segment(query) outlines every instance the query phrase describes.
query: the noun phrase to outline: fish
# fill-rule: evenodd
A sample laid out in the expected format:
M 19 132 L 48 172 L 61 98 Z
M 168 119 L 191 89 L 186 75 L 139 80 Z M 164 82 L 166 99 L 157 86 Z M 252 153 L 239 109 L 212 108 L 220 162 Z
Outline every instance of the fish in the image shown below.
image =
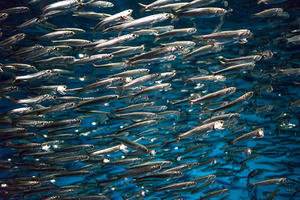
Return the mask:
M 236 91 L 236 88 L 234 87 L 229 87 L 231 88 L 226 88 L 222 90 L 216 91 L 218 92 L 211 93 L 201 97 L 199 97 L 195 99 L 191 99 L 190 101 L 191 105 L 196 104 L 194 103 L 201 101 L 199 102 L 208 101 L 216 98 L 225 97 L 232 94 Z
M 206 124 L 199 126 L 198 126 L 186 132 L 180 134 L 177 138 L 177 140 L 181 140 L 183 138 L 189 137 L 195 134 L 197 134 L 209 131 L 217 130 L 222 129 L 224 123 L 225 122 L 221 120 Z
M 255 130 L 248 133 L 244 134 L 243 135 L 239 137 L 234 139 L 235 140 L 230 141 L 229 143 L 233 145 L 234 144 L 242 140 L 247 139 L 253 137 L 261 138 L 264 137 L 264 132 L 262 128 Z
M 120 32 L 126 30 L 135 28 L 139 28 L 155 24 L 156 23 L 164 21 L 170 18 L 172 14 L 168 13 L 158 13 L 160 14 L 156 14 L 144 17 L 127 22 L 122 24 L 110 27 L 102 31 L 104 33 L 106 33 L 110 31 Z
M 253 35 L 253 34 L 250 30 L 246 29 L 240 29 L 238 30 L 222 31 L 209 34 L 205 35 L 194 35 L 193 37 L 201 41 L 212 41 L 224 43 L 235 42 L 243 43 L 247 42 L 247 39 L 252 37 Z
M 274 178 L 276 179 L 271 179 L 258 182 L 252 183 L 250 183 L 250 186 L 254 186 L 265 185 L 276 184 L 285 183 L 289 180 L 286 178 Z
M 289 14 L 286 12 L 284 12 L 282 8 L 270 8 L 272 9 L 267 9 L 263 11 L 256 13 L 251 16 L 251 18 L 263 18 L 278 17 L 289 18 Z
M 156 1 L 148 5 L 145 5 L 141 3 L 137 3 L 142 7 L 141 12 L 148 11 L 150 11 L 155 7 L 163 5 L 174 2 L 174 0 L 156 0 Z
M 219 0 L 194 0 L 190 2 L 185 5 L 182 6 L 177 9 L 178 10 L 184 10 L 188 8 L 201 7 L 209 5 L 218 1 Z
M 233 73 L 231 72 L 239 71 L 239 72 L 247 70 L 253 70 L 254 66 L 255 68 L 255 63 L 251 62 L 250 63 L 246 63 L 234 65 L 228 67 L 215 72 L 212 72 L 213 75 L 217 75 L 230 72 Z
M 176 183 L 172 184 L 157 188 L 156 191 L 171 190 L 178 189 L 193 188 L 197 183 L 198 182 L 190 181 L 186 181 L 188 182 L 184 182 Z
M 93 35 L 95 35 L 97 30 L 100 29 L 106 25 L 116 21 L 123 20 L 129 20 L 129 18 L 131 15 L 133 11 L 132 9 L 127 9 L 129 10 L 125 10 L 119 13 L 112 15 L 109 16 L 105 18 L 96 25 L 93 29 Z
M 209 111 L 213 112 L 217 112 L 224 109 L 230 108 L 239 104 L 252 98 L 253 94 L 253 92 L 248 92 L 244 94 L 233 101 L 230 102 L 224 105 L 214 109 L 209 109 Z
M 175 17 L 171 20 L 175 21 L 179 18 L 185 17 L 186 18 L 196 17 L 203 18 L 211 18 L 224 16 L 227 12 L 230 12 L 222 8 L 212 7 L 206 7 L 204 8 L 195 8 L 180 12 L 173 12 L 174 16 Z
M 230 191 L 226 188 L 224 189 L 223 189 L 215 191 L 212 192 L 203 197 L 200 198 L 200 200 L 203 200 L 208 198 L 217 196 L 222 194 L 225 193 L 229 192 Z
M 212 53 L 218 52 L 222 50 L 222 46 L 221 45 L 213 44 L 211 45 L 206 45 L 199 48 L 191 52 L 184 55 L 185 60 L 186 59 L 190 59 L 196 57 L 200 55 L 203 56 L 201 55 L 206 55 Z
M 190 35 L 196 33 L 197 30 L 194 28 L 186 28 L 184 29 L 174 29 L 170 31 L 160 34 L 157 35 L 154 41 L 155 42 L 156 42 L 161 39 L 167 37 L 169 39 L 175 37 L 180 37 Z

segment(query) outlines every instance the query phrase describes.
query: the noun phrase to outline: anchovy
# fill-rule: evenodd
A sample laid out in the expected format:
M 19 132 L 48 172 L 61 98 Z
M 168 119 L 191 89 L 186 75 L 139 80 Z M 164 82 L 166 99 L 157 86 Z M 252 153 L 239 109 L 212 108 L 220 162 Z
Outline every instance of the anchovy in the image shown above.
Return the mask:
M 214 116 L 202 122 L 204 124 L 209 123 L 220 120 L 229 120 L 235 118 L 239 118 L 241 115 L 238 113 L 230 113 L 226 114 Z
M 135 178 L 135 182 L 145 181 L 143 180 L 148 179 L 167 178 L 176 177 L 180 177 L 184 174 L 180 171 L 168 171 L 170 172 L 163 171 L 165 172 L 161 172 L 154 174 L 147 175 Z
M 148 154 L 150 153 L 150 150 L 145 146 L 137 142 L 132 141 L 127 139 L 124 139 L 116 137 L 116 138 L 113 139 L 116 140 L 126 145 L 126 146 L 130 146 L 129 147 L 141 152 Z
M 177 9 L 178 10 L 183 10 L 189 8 L 197 7 L 201 7 L 209 5 L 218 1 L 220 0 L 194 0 L 190 2 L 185 5 L 184 5 Z
M 213 93 L 208 94 L 204 96 L 196 98 L 197 99 L 191 99 L 190 102 L 192 106 L 195 103 L 201 101 L 199 102 L 206 101 L 219 98 L 223 98 L 228 96 L 232 94 L 236 91 L 236 88 L 234 87 L 230 87 L 228 88 L 227 88 L 217 91 Z
M 13 45 L 20 41 L 24 39 L 26 35 L 25 33 L 19 33 L 17 34 L 12 36 L 4 40 L 0 41 L 0 47 L 2 48 Z
M 72 16 L 80 17 L 89 19 L 94 20 L 100 20 L 98 19 L 102 20 L 112 15 L 104 13 L 91 12 L 87 12 L 75 11 Z
M 193 17 L 210 18 L 219 17 L 224 15 L 230 11 L 225 10 L 227 9 L 212 7 L 207 7 L 203 8 L 198 8 L 190 9 L 186 11 L 175 13 L 174 12 L 175 16 L 173 19 L 173 21 L 177 19 L 177 18 L 186 17 Z
M 155 24 L 155 23 L 164 21 L 171 17 L 171 14 L 167 13 L 159 13 L 161 14 L 156 14 L 144 17 L 130 21 L 129 22 L 114 26 L 111 27 L 103 31 L 103 33 L 109 32 L 110 30 L 114 30 L 118 32 L 125 30 L 137 28 L 143 27 Z
M 20 7 L 13 7 L 1 10 L 0 9 L 0 13 L 15 14 L 25 13 L 29 11 L 30 9 L 28 7 L 22 6 L 18 6 Z
M 225 77 L 221 75 L 208 75 L 206 76 L 198 76 L 192 77 L 187 79 L 187 81 L 195 82 L 198 83 L 196 82 L 210 81 L 219 82 L 219 81 L 223 82 L 221 81 L 226 81 L 226 77 Z
M 199 200 L 203 200 L 209 198 L 221 195 L 222 194 L 230 192 L 228 191 L 230 190 L 226 188 L 224 189 L 223 189 L 215 191 L 209 193 L 205 196 L 200 198 Z
M 126 34 L 128 35 L 123 35 L 110 40 L 106 41 L 102 43 L 100 43 L 93 47 L 92 48 L 91 50 L 93 51 L 97 51 L 103 48 L 108 48 L 106 47 L 112 46 L 117 44 L 122 43 L 136 39 L 139 36 L 135 34 Z
M 277 17 L 284 17 L 288 18 L 289 16 L 290 15 L 286 12 L 284 12 L 282 8 L 270 8 L 272 9 L 267 9 L 263 11 L 256 13 L 251 16 L 251 18 L 260 18 Z
M 219 121 L 213 122 L 199 126 L 196 127 L 188 131 L 183 133 L 178 136 L 177 140 L 181 140 L 183 138 L 189 137 L 193 135 L 209 131 L 222 129 L 224 122 L 225 121 L 220 120 Z
M 142 46 L 130 47 L 129 47 L 122 49 L 121 49 L 117 51 L 112 52 L 112 56 L 113 54 L 116 58 L 117 56 L 120 57 L 120 56 L 124 57 L 132 55 L 138 54 L 143 52 L 145 48 L 144 45 L 140 45 Z
M 155 40 L 153 41 L 155 42 L 163 38 L 168 37 L 166 38 L 170 39 L 174 37 L 181 37 L 191 35 L 197 32 L 197 29 L 193 28 L 185 28 L 183 29 L 174 29 L 170 31 L 157 35 Z
M 213 109 L 209 109 L 209 111 L 214 112 L 215 112 L 229 108 L 230 108 L 239 104 L 252 98 L 253 94 L 253 92 L 248 92 L 243 95 L 239 97 L 233 101 L 230 102 L 218 108 Z
M 17 76 L 15 77 L 15 81 L 27 81 L 39 79 L 45 78 L 51 76 L 51 74 L 55 73 L 51 70 L 43 70 L 35 73 L 22 76 Z
M 89 44 L 92 42 L 88 40 L 78 39 L 67 39 L 65 40 L 52 40 L 51 42 L 55 44 L 59 44 L 73 46 L 80 46 L 84 45 Z
M 201 55 L 201 56 L 206 55 L 211 53 L 215 53 L 221 51 L 223 47 L 221 45 L 215 44 L 211 44 L 213 45 L 206 45 L 199 48 L 191 52 L 184 55 L 184 59 L 187 59 L 191 57 L 193 58 L 193 57 Z
M 62 1 L 56 2 L 48 5 L 43 8 L 42 9 L 43 13 L 48 13 L 55 10 L 66 10 L 75 8 L 80 5 L 80 1 L 78 0 L 64 0 Z
M 250 63 L 246 63 L 230 66 L 224 69 L 218 70 L 220 71 L 212 72 L 213 75 L 215 75 L 231 72 L 240 71 L 251 70 L 255 67 L 255 63 L 251 62 Z
M 83 65 L 94 62 L 99 62 L 103 61 L 110 60 L 114 57 L 113 56 L 112 54 L 98 54 L 90 56 L 89 56 L 79 59 L 77 59 L 73 62 L 68 65 Z
M 185 49 L 181 46 L 169 46 L 165 47 L 155 50 L 139 55 L 133 57 L 129 59 L 129 63 L 137 60 L 144 59 L 152 58 L 160 56 L 164 56 L 175 53 L 175 52 L 179 52 L 184 50 Z
M 252 183 L 250 183 L 250 186 L 254 186 L 265 185 L 271 185 L 276 184 L 285 183 L 289 180 L 286 178 L 276 178 L 274 179 L 270 179 L 258 182 Z
M 161 57 L 146 59 L 143 59 L 137 60 L 130 62 L 129 61 L 129 65 L 130 67 L 135 66 L 133 67 L 140 66 L 144 66 L 153 64 L 157 63 L 161 63 L 173 61 L 177 58 L 176 57 L 175 55 L 171 55 L 167 56 Z
M 98 23 L 93 29 L 93 33 L 95 36 L 95 32 L 99 29 L 105 26 L 106 25 L 116 21 L 123 20 L 128 20 L 130 17 L 133 11 L 132 9 L 127 9 L 129 10 L 125 10 L 121 12 L 107 17 Z
M 196 186 L 197 182 L 193 181 L 188 181 L 186 182 L 176 183 L 161 187 L 156 189 L 156 191 L 171 190 L 178 189 L 182 189 L 191 188 Z
M 243 140 L 253 137 L 262 138 L 264 135 L 263 129 L 261 128 L 260 127 L 259 129 L 252 131 L 243 135 L 239 137 L 234 139 L 235 140 L 230 141 L 229 144 L 234 144 L 242 140 Z

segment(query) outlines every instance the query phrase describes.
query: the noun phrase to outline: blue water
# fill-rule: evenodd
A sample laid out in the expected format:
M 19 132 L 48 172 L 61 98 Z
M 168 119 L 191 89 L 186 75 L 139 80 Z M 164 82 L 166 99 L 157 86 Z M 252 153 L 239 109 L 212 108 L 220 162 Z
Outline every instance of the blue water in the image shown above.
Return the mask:
M 274 199 L 300 199 L 299 188 L 300 161 L 299 150 L 300 110 L 299 105 L 290 107 L 290 103 L 300 99 L 299 74 L 295 73 L 289 75 L 279 74 L 282 69 L 299 68 L 299 45 L 286 42 L 286 38 L 299 34 L 299 17 L 300 3 L 292 0 L 272 5 L 257 5 L 256 1 L 246 0 L 242 1 L 228 1 L 228 7 L 224 7 L 224 2 L 213 3 L 209 7 L 219 7 L 234 10 L 224 16 L 224 22 L 219 31 L 248 29 L 254 34 L 246 44 L 238 43 L 227 45 L 219 52 L 197 57 L 188 61 L 179 54 L 174 61 L 166 63 L 158 63 L 140 67 L 150 69 L 150 74 L 176 71 L 176 76 L 161 81 L 165 83 L 171 83 L 171 89 L 150 93 L 134 100 L 119 98 L 99 104 L 76 109 L 31 115 L 26 120 L 58 121 L 65 119 L 82 119 L 78 127 L 51 132 L 51 129 L 33 127 L 27 128 L 27 132 L 32 132 L 36 135 L 22 139 L 8 139 L 1 135 L 0 170 L 1 184 L 0 199 L 45 199 L 52 197 L 56 199 L 80 199 L 101 193 L 109 199 L 199 199 L 210 192 L 227 188 L 228 192 L 209 199 L 266 199 L 273 191 L 278 190 Z M 49 78 L 18 83 L 13 83 L 14 77 L 33 73 L 24 71 L 5 70 L 0 74 L 1 80 L 0 88 L 14 85 L 18 87 L 17 91 L 2 94 L 0 99 L 1 129 L 15 127 L 25 116 L 6 114 L 10 110 L 27 106 L 37 109 L 44 107 L 63 104 L 58 100 L 50 100 L 35 104 L 15 104 L 12 99 L 24 99 L 48 93 L 53 96 L 98 97 L 114 94 L 124 96 L 131 93 L 120 94 L 117 90 L 102 87 L 96 90 L 79 93 L 68 92 L 61 94 L 55 91 L 34 92 L 31 88 L 49 85 L 66 85 L 68 89 L 79 88 L 125 70 L 95 70 L 91 63 L 86 65 L 54 66 L 36 66 L 38 71 L 49 69 L 61 69 L 58 76 Z M 141 138 L 138 142 L 156 154 L 137 154 L 135 149 L 128 147 L 128 152 L 120 151 L 93 157 L 90 153 L 121 144 L 110 136 L 106 138 L 96 139 L 92 137 L 116 134 L 121 129 L 136 123 L 141 119 L 115 119 L 112 110 L 143 102 L 154 102 L 154 106 L 167 106 L 166 111 L 173 111 L 180 114 L 162 115 L 166 118 L 157 119 L 157 124 L 133 129 L 118 136 L 124 139 L 135 140 Z M 253 97 L 237 106 L 212 115 L 238 112 L 241 116 L 238 120 L 225 121 L 224 129 L 206 132 L 195 137 L 165 145 L 170 141 L 176 139 L 178 135 L 192 129 L 211 116 L 206 108 L 215 108 L 220 105 L 210 106 L 206 103 L 192 106 L 188 102 L 173 104 L 175 102 L 189 97 L 193 94 L 205 95 L 228 87 L 236 87 L 236 93 L 222 99 L 213 100 L 208 103 L 234 100 L 247 92 L 254 91 Z M 0 60 L 2 64 L 17 62 L 32 64 L 29 60 L 20 61 L 16 58 L 7 58 L 6 55 L 20 48 L 40 44 L 44 46 L 54 46 L 50 41 L 40 41 L 35 38 L 52 31 L 41 26 L 37 26 L 15 31 L 16 26 L 31 18 L 41 15 L 41 8 L 55 1 L 50 0 L 31 5 L 24 1 L 0 1 L 0 9 L 18 6 L 29 6 L 30 12 L 22 14 L 13 14 L 0 23 L 3 34 L 1 41 L 20 32 L 27 34 L 25 39 L 12 46 L 12 50 L 2 49 Z M 183 176 L 179 177 L 164 178 L 136 183 L 133 176 L 105 182 L 127 172 L 127 168 L 132 164 L 111 166 L 104 163 L 103 159 L 115 161 L 126 158 L 142 158 L 142 162 L 153 161 L 172 161 L 172 165 L 163 169 L 175 167 L 185 163 L 196 162 L 200 163 L 215 158 L 216 162 L 183 170 Z M 222 68 L 219 63 L 220 58 L 234 58 L 250 55 L 263 54 L 272 52 L 273 58 L 259 60 L 252 71 L 224 74 L 227 79 L 223 82 L 188 83 L 186 79 L 199 75 L 207 75 Z M 84 29 L 86 33 L 79 33 L 71 38 L 91 40 L 108 39 L 116 37 L 118 33 L 98 34 L 94 38 L 90 28 L 95 26 L 99 21 L 73 17 L 71 12 L 46 20 L 58 28 L 73 27 Z M 173 23 L 169 20 L 155 24 L 154 26 L 173 25 L 176 29 L 195 27 L 197 31 L 195 35 L 211 34 L 220 22 L 220 18 L 204 19 L 181 18 Z M 86 11 L 114 14 L 127 9 L 133 9 L 132 17 L 136 19 L 159 12 L 141 12 L 137 1 L 129 0 L 117 1 L 113 0 L 114 8 L 86 9 Z M 157 188 L 175 183 L 191 181 L 195 178 L 212 174 L 216 175 L 215 183 L 193 193 L 191 192 L 206 182 L 200 182 L 192 188 L 162 191 L 158 192 Z M 163 39 L 153 43 L 155 36 L 141 36 L 136 39 L 121 45 L 135 46 L 144 45 L 146 53 L 163 43 L 185 40 L 196 41 L 192 36 Z M 289 18 L 276 18 L 250 19 L 252 14 L 274 7 L 282 8 L 289 13 Z M 265 134 L 263 138 L 252 137 L 235 145 L 227 144 L 234 139 L 257 128 L 263 128 Z M 274 178 L 287 178 L 286 182 L 278 184 L 262 185 L 251 187 L 247 182 L 252 172 L 258 172 L 248 182 L 253 183 Z M 55 162 L 56 156 L 61 157 L 73 155 L 89 155 L 88 159 L 76 161 Z M 77 59 L 86 52 L 79 48 L 74 48 L 70 51 L 54 54 L 47 57 L 63 55 L 73 56 Z M 93 144 L 92 148 L 62 153 L 55 152 L 65 148 L 84 144 Z M 90 174 L 66 177 L 60 177 L 56 174 L 75 170 L 87 170 Z M 30 148 L 25 151 L 17 146 L 31 143 L 43 144 L 43 148 Z M 58 134 L 73 134 L 70 138 L 54 139 L 48 138 Z M 266 105 L 273 105 L 273 110 L 258 112 L 255 109 Z M 230 154 L 231 150 L 251 148 L 252 153 L 247 155 L 244 151 Z M 111 63 L 125 61 L 129 58 L 117 57 L 103 63 Z M 53 154 L 41 156 L 26 155 L 26 153 L 53 152 Z M 159 82 L 150 81 L 142 86 L 151 86 Z M 50 186 L 56 188 L 43 191 L 36 190 Z M 158 115 L 164 111 L 151 110 Z M 103 111 L 109 114 L 99 114 L 94 111 Z M 100 53 L 111 53 L 110 48 Z M 50 169 L 41 170 L 43 164 Z M 120 35 L 130 33 L 124 30 Z M 36 180 L 36 184 L 26 182 Z M 203 45 L 198 43 L 195 49 Z M 73 187 L 67 192 L 67 186 Z M 146 5 L 151 2 L 143 1 Z

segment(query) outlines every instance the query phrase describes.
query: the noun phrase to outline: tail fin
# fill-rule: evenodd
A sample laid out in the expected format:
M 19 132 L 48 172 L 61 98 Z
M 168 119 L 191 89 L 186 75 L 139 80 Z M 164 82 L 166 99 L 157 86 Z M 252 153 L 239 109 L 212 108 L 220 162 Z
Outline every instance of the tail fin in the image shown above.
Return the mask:
M 124 87 L 123 86 L 117 86 L 117 89 L 121 97 L 122 93 L 123 95 Z
M 147 9 L 147 5 L 141 3 L 137 3 L 142 7 L 140 11 L 142 13 L 146 11 Z
M 13 97 L 9 96 L 5 96 L 5 98 L 9 99 L 13 104 L 17 104 L 18 102 L 18 100 Z
M 224 65 L 228 64 L 224 61 L 220 60 L 220 62 L 219 60 L 220 64 Z
M 171 11 L 173 15 L 171 22 L 171 23 L 175 22 L 178 18 L 178 14 L 175 10 L 171 10 Z

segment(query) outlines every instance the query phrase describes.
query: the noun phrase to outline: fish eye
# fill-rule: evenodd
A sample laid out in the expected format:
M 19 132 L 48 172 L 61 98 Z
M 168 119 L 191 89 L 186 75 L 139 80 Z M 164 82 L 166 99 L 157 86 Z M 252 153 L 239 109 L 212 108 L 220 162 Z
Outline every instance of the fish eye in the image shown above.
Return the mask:
M 46 70 L 46 73 L 51 73 L 51 70 Z

